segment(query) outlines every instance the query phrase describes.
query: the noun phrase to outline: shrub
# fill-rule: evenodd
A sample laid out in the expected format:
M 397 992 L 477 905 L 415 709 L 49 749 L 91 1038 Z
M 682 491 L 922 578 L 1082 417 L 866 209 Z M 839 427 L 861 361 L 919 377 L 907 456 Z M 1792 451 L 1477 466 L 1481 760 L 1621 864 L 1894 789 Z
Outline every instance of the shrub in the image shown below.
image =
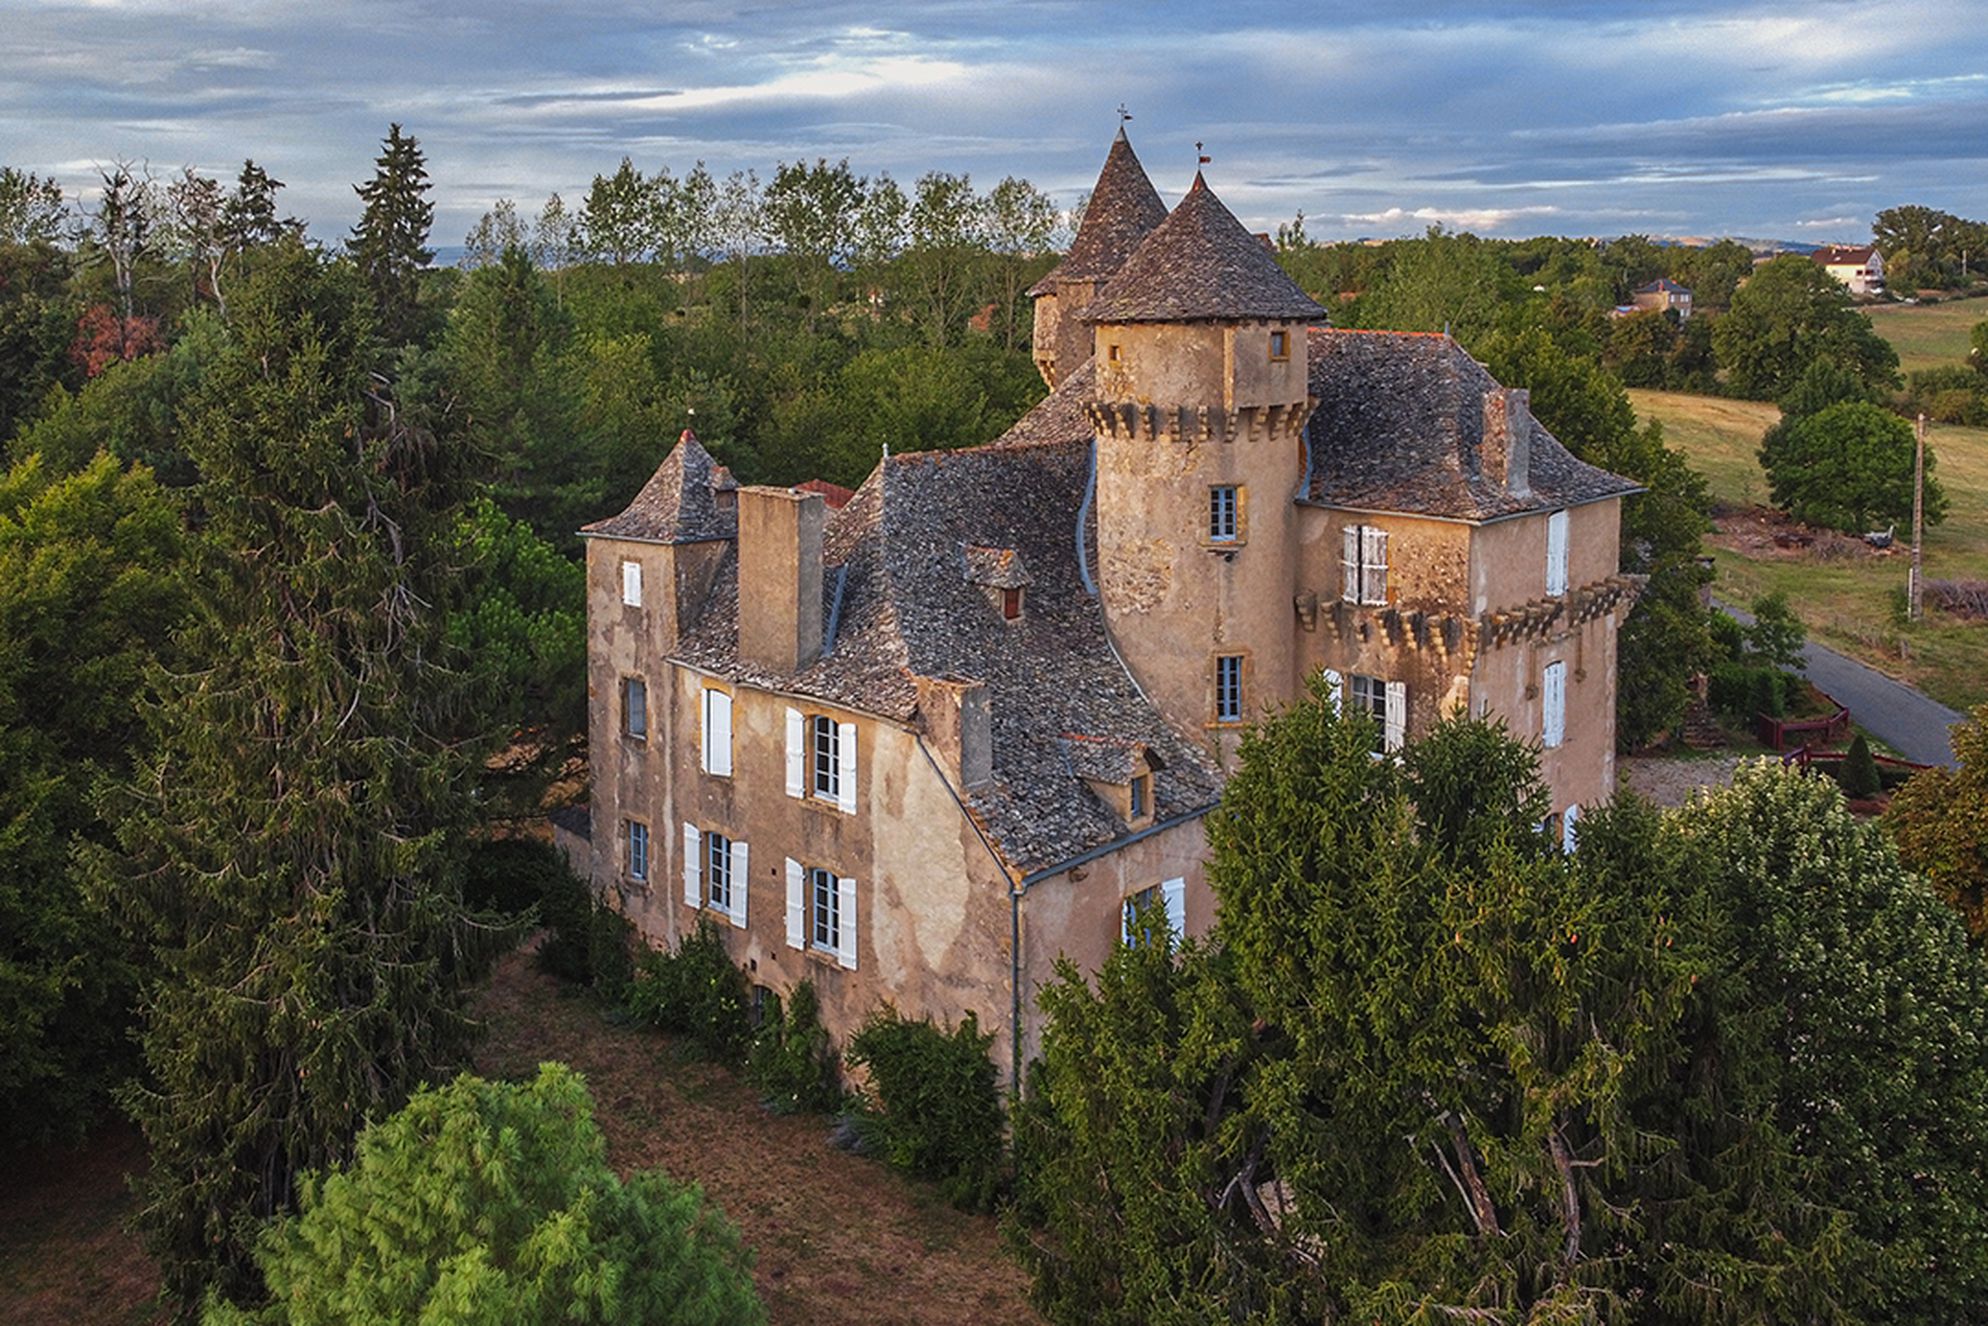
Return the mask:
M 682 1036 L 713 1061 L 735 1063 L 741 1058 L 749 1037 L 748 992 L 744 974 L 732 963 L 716 926 L 706 917 L 693 933 L 684 937 L 675 952 L 645 951 L 636 965 L 627 993 L 627 1008 L 639 1022 Z
M 818 1000 L 811 982 L 804 981 L 791 994 L 782 1013 L 777 1000 L 752 1041 L 748 1063 L 748 1076 L 777 1113 L 833 1110 L 843 1098 L 836 1080 L 836 1057 L 818 1017 Z
M 548 843 L 528 838 L 504 838 L 477 842 L 470 852 L 463 889 L 465 902 L 474 909 L 518 917 L 541 912 L 543 900 L 571 874 L 562 854 Z
M 604 999 L 618 1006 L 624 1001 L 632 983 L 635 968 L 633 928 L 623 915 L 597 902 L 592 905 L 587 932 L 587 960 L 593 988 Z
M 1906 398 L 1911 409 L 1924 412 L 1935 422 L 1972 425 L 1988 422 L 1988 382 L 1970 366 L 1951 365 L 1918 371 L 1910 375 Z
M 592 982 L 592 935 L 596 905 L 588 885 L 562 863 L 559 870 L 544 879 L 540 903 L 539 919 L 550 932 L 538 951 L 538 962 L 543 969 L 564 980 L 580 983 Z
M 1810 524 L 1856 533 L 1912 518 L 1915 441 L 1912 427 L 1904 420 L 1868 402 L 1847 402 L 1768 431 L 1758 455 L 1767 474 L 1773 500 L 1794 517 Z M 1925 517 L 1928 524 L 1938 523 L 1945 514 L 1944 493 L 1934 477 L 1935 457 L 1930 447 L 1925 456 Z
M 1781 718 L 1786 713 L 1791 680 L 1790 675 L 1769 665 L 1729 660 L 1716 665 L 1710 673 L 1709 699 L 1716 710 L 1734 717 L 1749 720 L 1760 714 Z
M 1860 732 L 1853 740 L 1843 763 L 1839 776 L 1844 791 L 1851 799 L 1870 799 L 1882 791 L 1882 783 L 1877 766 L 1865 736 Z
M 990 1210 L 1001 1188 L 1003 1164 L 1003 1116 L 993 1063 L 988 1055 L 993 1036 L 981 1033 L 972 1012 L 949 1034 L 925 1020 L 908 1020 L 887 1007 L 873 1015 L 849 1045 L 848 1062 L 868 1070 L 870 1081 L 861 1131 L 893 1166 L 937 1183 L 943 1195 L 959 1208 Z

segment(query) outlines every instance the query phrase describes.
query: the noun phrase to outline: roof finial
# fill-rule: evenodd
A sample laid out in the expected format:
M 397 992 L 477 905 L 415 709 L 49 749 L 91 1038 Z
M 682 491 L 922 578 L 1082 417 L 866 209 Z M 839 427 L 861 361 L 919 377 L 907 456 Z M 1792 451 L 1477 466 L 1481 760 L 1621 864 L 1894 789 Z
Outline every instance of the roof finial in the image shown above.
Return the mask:
M 1133 117 L 1127 108 L 1124 102 L 1120 102 L 1116 111 L 1122 125 L 1127 122 Z
M 1198 139 L 1195 145 L 1197 152 L 1197 165 L 1204 166 L 1211 163 L 1212 158 L 1204 152 L 1204 143 Z

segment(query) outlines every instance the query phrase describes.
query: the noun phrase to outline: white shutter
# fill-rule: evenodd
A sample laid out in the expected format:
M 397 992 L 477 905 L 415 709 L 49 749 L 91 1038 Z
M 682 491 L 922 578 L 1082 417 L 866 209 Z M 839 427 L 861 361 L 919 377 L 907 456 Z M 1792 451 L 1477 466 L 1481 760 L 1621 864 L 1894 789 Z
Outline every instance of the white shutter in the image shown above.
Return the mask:
M 702 740 L 701 766 L 705 772 L 721 776 L 730 776 L 732 772 L 732 736 L 731 727 L 732 697 L 722 690 L 706 687 L 703 691 Z
M 1548 595 L 1564 595 L 1568 586 L 1568 551 L 1569 517 L 1567 511 L 1556 511 L 1550 515 L 1547 528 L 1547 557 L 1546 590 Z
M 1576 850 L 1577 842 L 1577 825 L 1580 815 L 1580 805 L 1571 803 L 1562 814 L 1562 851 L 1569 854 Z
M 789 797 L 800 798 L 805 795 L 806 751 L 805 723 L 801 712 L 789 707 L 786 711 L 786 792 Z
M 685 904 L 694 908 L 701 905 L 700 837 L 698 828 L 686 821 L 683 826 L 683 851 L 682 872 Z
M 804 871 L 802 865 L 789 857 L 785 862 L 786 908 L 786 933 L 787 943 L 790 948 L 801 949 L 805 947 L 805 923 L 806 919 Z
M 1329 704 L 1334 714 L 1343 714 L 1343 695 L 1344 685 L 1342 676 L 1337 670 L 1325 669 L 1324 674 L 1327 686 Z
M 857 969 L 857 946 L 856 923 L 857 916 L 856 883 L 852 877 L 841 877 L 838 881 L 837 961 L 842 968 L 852 970 Z
M 1342 562 L 1343 587 L 1342 598 L 1349 602 L 1359 602 L 1361 590 L 1360 579 L 1360 526 L 1348 526 L 1343 529 Z
M 749 890 L 749 872 L 748 845 L 745 841 L 732 840 L 729 850 L 730 882 L 729 897 L 729 914 L 731 922 L 735 927 L 744 927 L 747 923 L 747 906 Z
M 1558 747 L 1564 741 L 1565 701 L 1565 677 L 1566 665 L 1563 661 L 1547 664 L 1544 672 L 1542 691 L 1543 704 L 1542 725 L 1542 744 L 1548 748 Z
M 1162 881 L 1161 892 L 1168 924 L 1176 937 L 1184 939 L 1186 935 L 1185 886 L 1184 877 Z
M 1371 527 L 1362 527 L 1362 601 L 1369 604 L 1385 604 L 1387 600 L 1388 533 L 1384 530 Z
M 1405 742 L 1406 712 L 1405 682 L 1391 681 L 1385 684 L 1385 704 L 1384 743 L 1387 751 L 1399 750 Z
M 838 754 L 839 760 L 837 789 L 839 810 L 851 814 L 856 810 L 857 731 L 855 723 L 838 723 Z
M 640 607 L 642 603 L 642 565 L 637 561 L 623 561 L 621 565 L 623 582 L 622 594 L 624 605 Z

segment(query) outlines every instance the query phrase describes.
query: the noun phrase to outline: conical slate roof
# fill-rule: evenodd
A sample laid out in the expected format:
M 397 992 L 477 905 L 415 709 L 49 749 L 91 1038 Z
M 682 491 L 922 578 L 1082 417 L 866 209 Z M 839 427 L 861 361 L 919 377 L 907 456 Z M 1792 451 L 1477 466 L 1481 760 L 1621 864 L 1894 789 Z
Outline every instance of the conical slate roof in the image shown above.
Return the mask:
M 1085 209 L 1079 231 L 1063 261 L 1028 291 L 1032 295 L 1054 294 L 1057 283 L 1067 280 L 1105 280 L 1113 275 L 1148 234 L 1164 221 L 1168 212 L 1120 127 Z
M 625 510 L 615 516 L 583 526 L 581 533 L 674 544 L 732 538 L 736 527 L 736 512 L 719 509 L 715 493 L 738 486 L 727 468 L 718 465 L 689 429 L 684 429 L 677 444 Z
M 1323 317 L 1326 311 L 1302 291 L 1281 268 L 1261 241 L 1243 227 L 1197 173 L 1193 186 L 1164 222 L 1144 239 L 1109 284 L 1082 312 L 1085 322 L 1166 322 L 1207 320 L 1236 321 L 1267 319 L 1309 320 Z

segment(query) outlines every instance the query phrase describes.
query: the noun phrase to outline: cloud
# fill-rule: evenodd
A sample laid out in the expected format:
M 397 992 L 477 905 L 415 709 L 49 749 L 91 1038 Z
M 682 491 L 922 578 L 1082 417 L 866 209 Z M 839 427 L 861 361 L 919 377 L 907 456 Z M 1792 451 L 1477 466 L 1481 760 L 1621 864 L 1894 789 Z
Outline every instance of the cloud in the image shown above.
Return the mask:
M 1424 206 L 1409 210 L 1398 206 L 1375 212 L 1342 214 L 1341 219 L 1348 224 L 1374 226 L 1399 229 L 1412 223 L 1419 227 L 1434 225 L 1477 231 L 1493 231 L 1506 228 L 1519 219 L 1561 215 L 1561 208 L 1550 205 L 1501 208 L 1451 208 Z

